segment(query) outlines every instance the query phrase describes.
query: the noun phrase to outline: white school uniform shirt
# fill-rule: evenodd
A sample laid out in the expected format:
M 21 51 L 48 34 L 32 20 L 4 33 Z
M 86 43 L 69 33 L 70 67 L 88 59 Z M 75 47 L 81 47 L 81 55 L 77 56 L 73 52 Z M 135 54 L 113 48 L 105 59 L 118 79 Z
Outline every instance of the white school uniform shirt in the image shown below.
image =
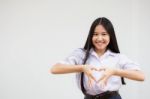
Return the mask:
M 140 70 L 139 66 L 140 65 L 136 63 L 127 58 L 126 56 L 119 53 L 115 53 L 110 50 L 107 50 L 100 58 L 97 54 L 93 49 L 94 48 L 91 48 L 89 57 L 88 58 L 86 62 L 86 64 L 96 67 L 106 66 L 112 68 L 126 69 L 131 70 Z M 122 84 L 120 76 L 111 76 L 108 80 L 106 85 L 103 89 L 100 85 L 100 84 L 93 81 L 93 82 L 91 87 L 89 87 L 88 79 L 86 75 L 84 73 L 84 88 L 85 88 L 87 93 L 93 95 L 99 94 L 104 92 L 107 91 L 118 91 Z M 79 48 L 75 50 L 66 58 L 67 59 L 57 62 L 63 64 L 67 64 L 76 65 L 83 64 L 84 56 L 85 58 L 85 53 L 83 49 L 81 48 Z M 97 71 L 93 71 L 92 74 L 96 79 L 97 80 L 99 80 L 103 74 L 105 72 L 103 71 L 99 72 Z M 81 73 L 77 73 L 76 76 L 77 84 L 80 89 L 81 89 L 81 85 L 80 83 L 81 77 Z

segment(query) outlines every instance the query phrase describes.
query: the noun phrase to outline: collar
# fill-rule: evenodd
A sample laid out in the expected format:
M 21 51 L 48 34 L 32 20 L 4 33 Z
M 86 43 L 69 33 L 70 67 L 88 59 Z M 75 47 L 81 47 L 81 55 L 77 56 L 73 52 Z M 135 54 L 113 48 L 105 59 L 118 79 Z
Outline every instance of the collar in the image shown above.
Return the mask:
M 115 56 L 117 54 L 113 52 L 109 49 L 106 49 L 108 50 L 101 56 Z M 92 47 L 90 50 L 90 54 L 95 56 L 100 57 L 98 55 Z

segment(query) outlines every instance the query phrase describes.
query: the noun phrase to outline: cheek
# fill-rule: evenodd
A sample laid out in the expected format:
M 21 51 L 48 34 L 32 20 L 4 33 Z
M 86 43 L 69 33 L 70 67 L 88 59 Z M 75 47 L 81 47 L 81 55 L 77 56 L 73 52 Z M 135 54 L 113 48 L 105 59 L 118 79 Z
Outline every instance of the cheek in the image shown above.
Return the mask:
M 92 37 L 92 43 L 94 43 L 95 39 L 96 38 Z
M 109 37 L 107 41 L 109 45 L 110 42 L 110 38 Z
M 108 44 L 109 44 L 110 40 L 110 38 L 108 37 L 105 39 Z
M 107 40 L 110 41 L 110 36 L 107 36 Z

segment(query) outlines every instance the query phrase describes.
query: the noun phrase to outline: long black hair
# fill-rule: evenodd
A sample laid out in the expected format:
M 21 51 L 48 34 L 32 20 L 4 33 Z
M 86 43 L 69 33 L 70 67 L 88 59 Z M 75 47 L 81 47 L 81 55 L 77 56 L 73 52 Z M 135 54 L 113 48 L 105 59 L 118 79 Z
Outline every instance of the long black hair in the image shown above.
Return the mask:
M 110 41 L 107 47 L 108 50 L 109 48 L 112 52 L 119 53 L 120 53 L 118 46 L 116 37 L 113 25 L 112 25 L 111 21 L 104 17 L 99 17 L 101 18 L 97 18 L 92 24 L 90 28 L 88 36 L 85 44 L 83 49 L 85 50 L 85 57 L 83 63 L 84 64 L 85 64 L 89 56 L 89 52 L 91 48 L 94 48 L 94 46 L 92 42 L 92 38 L 96 27 L 98 25 L 102 25 L 105 29 L 109 35 L 110 37 Z M 83 87 L 83 90 L 84 92 L 85 90 L 83 86 L 83 77 L 83 73 L 81 73 L 81 90 L 82 88 Z M 123 77 L 121 77 L 122 84 L 125 84 Z
M 84 65 L 85 63 L 88 58 L 90 49 L 93 47 L 94 49 L 94 46 L 92 42 L 92 38 L 94 33 L 94 31 L 97 25 L 102 25 L 108 33 L 110 36 L 110 41 L 107 47 L 108 50 L 109 48 L 112 52 L 119 53 L 120 53 L 118 46 L 116 37 L 114 29 L 112 24 L 111 21 L 104 17 L 99 17 L 101 18 L 97 18 L 92 24 L 90 28 L 88 36 L 85 44 L 83 49 L 86 51 L 85 59 L 84 60 Z
M 111 21 L 110 22 L 107 18 L 103 17 L 100 17 L 102 18 L 98 18 L 93 22 L 89 31 L 89 32 L 84 48 L 84 49 L 87 53 L 92 47 L 94 47 L 92 42 L 92 38 L 94 33 L 94 31 L 97 25 L 102 25 L 108 33 L 110 36 L 110 43 L 109 43 L 107 48 L 111 50 L 111 51 L 116 53 L 120 53 L 118 46 L 116 37 L 114 29 L 112 24 Z

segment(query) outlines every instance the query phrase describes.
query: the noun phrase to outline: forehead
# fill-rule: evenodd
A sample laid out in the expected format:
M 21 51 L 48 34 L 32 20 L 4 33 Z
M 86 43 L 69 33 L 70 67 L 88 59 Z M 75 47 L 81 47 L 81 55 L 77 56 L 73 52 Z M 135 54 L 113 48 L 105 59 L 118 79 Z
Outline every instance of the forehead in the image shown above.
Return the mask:
M 97 25 L 95 28 L 94 32 L 106 32 L 106 29 L 101 25 Z

